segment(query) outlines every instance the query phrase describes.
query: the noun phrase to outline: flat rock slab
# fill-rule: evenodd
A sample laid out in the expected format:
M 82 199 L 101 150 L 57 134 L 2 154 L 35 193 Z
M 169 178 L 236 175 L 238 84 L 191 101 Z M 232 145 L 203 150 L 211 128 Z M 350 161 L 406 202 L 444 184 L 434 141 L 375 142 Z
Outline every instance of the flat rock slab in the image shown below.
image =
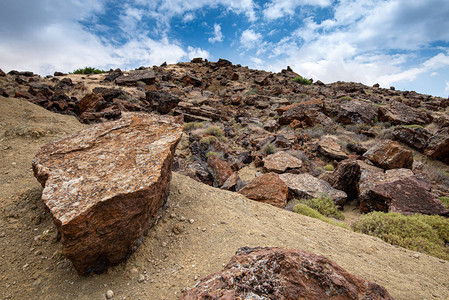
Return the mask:
M 323 155 L 332 159 L 338 160 L 338 161 L 347 159 L 348 155 L 342 150 L 340 144 L 338 144 L 337 140 L 335 137 L 331 136 L 324 136 L 317 142 L 319 152 Z
M 371 161 L 377 166 L 387 170 L 401 168 L 406 168 L 411 169 L 413 164 L 413 155 L 412 151 L 408 150 L 397 142 L 389 140 L 385 140 L 368 149 L 369 150 L 362 155 L 367 158 Z
M 292 249 L 268 248 L 251 248 L 245 247 L 239 249 L 222 271 L 210 275 L 202 279 L 190 290 L 186 292 L 179 298 L 183 300 L 204 299 L 301 299 L 364 299 L 368 300 L 393 299 L 385 288 L 373 282 L 370 282 L 349 273 L 335 263 L 324 257 L 300 250 Z
M 279 151 L 275 153 L 268 156 L 263 159 L 264 163 L 264 167 L 270 172 L 283 173 L 291 169 L 298 169 L 302 167 L 302 161 L 299 159 L 283 151 Z
M 175 122 L 173 117 L 152 115 L 141 113 L 127 113 L 120 120 L 95 125 L 59 141 L 44 146 L 36 156 L 32 163 L 35 176 L 44 188 L 42 198 L 50 211 L 56 226 L 61 235 L 64 255 L 72 261 L 78 273 L 103 272 L 110 264 L 115 264 L 127 257 L 137 248 L 145 231 L 157 221 L 168 194 L 171 175 L 171 167 L 174 150 L 182 135 L 182 125 Z
M 332 187 L 329 183 L 325 181 L 315 177 L 309 174 L 293 174 L 286 173 L 278 175 L 280 178 L 287 186 L 291 195 L 290 198 L 294 197 L 297 198 L 312 198 L 329 197 L 338 205 L 344 204 L 348 196 L 345 192 L 336 189 Z

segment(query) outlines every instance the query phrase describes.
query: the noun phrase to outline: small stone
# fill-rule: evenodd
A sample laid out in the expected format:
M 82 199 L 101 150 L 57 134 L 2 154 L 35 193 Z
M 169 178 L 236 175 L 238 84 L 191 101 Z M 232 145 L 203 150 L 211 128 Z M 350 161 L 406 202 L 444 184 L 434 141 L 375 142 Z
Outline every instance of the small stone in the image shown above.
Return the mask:
M 139 274 L 137 281 L 140 283 L 143 283 L 141 282 L 145 281 L 145 276 L 143 274 Z
M 133 275 L 137 275 L 138 271 L 137 268 L 133 268 L 130 270 L 130 274 Z
M 413 257 L 417 259 L 421 258 L 420 257 L 420 255 L 418 254 L 414 254 Z
M 189 222 L 191 224 L 195 223 L 194 222 L 194 219 L 190 219 Z
M 162 242 L 162 247 L 166 247 L 167 245 L 167 243 L 166 242 Z
M 112 290 L 108 290 L 106 293 L 106 298 L 108 299 L 112 299 L 114 296 L 114 292 Z

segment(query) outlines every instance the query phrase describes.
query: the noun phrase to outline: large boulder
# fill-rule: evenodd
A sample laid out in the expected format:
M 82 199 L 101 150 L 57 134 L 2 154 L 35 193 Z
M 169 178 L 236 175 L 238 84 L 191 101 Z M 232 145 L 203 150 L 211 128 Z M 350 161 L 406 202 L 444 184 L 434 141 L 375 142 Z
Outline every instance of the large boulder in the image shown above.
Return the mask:
M 400 102 L 394 102 L 389 105 L 384 107 L 379 107 L 379 120 L 384 122 L 388 122 L 394 125 L 410 125 L 414 124 L 421 125 L 429 124 L 432 120 L 432 116 L 428 113 L 422 110 L 415 108 L 409 106 Z
M 388 212 L 398 212 L 406 215 L 418 213 L 432 215 L 449 215 L 449 210 L 445 208 L 443 204 L 430 192 L 430 186 L 415 176 L 411 176 L 391 182 L 379 183 L 364 192 L 360 199 L 360 204 L 361 212 L 381 211 Z
M 400 168 L 407 168 L 411 169 L 413 162 L 413 155 L 412 151 L 408 150 L 402 146 L 397 142 L 389 140 L 385 140 L 370 148 L 368 151 L 363 154 L 363 156 L 373 162 L 377 166 L 387 170 L 391 169 Z
M 130 71 L 128 75 L 122 75 L 115 79 L 115 83 L 118 85 L 125 86 L 137 86 L 139 81 L 149 85 L 153 84 L 156 80 L 156 76 L 154 71 L 152 70 L 133 70 L 135 71 Z
M 386 289 L 376 283 L 370 282 L 347 272 L 335 263 L 323 256 L 320 256 L 300 250 L 273 248 L 253 248 L 245 247 L 239 249 L 222 271 L 210 275 L 200 280 L 193 289 L 186 291 L 179 300 L 208 299 L 281 299 L 289 300 L 298 299 L 364 299 L 369 300 L 392 299 Z
M 36 156 L 32 163 L 35 176 L 44 188 L 42 198 L 51 213 L 54 223 L 61 235 L 62 254 L 71 260 L 79 274 L 105 271 L 109 265 L 115 264 L 128 257 L 142 243 L 142 236 L 159 218 L 167 198 L 174 150 L 182 135 L 182 125 L 177 123 L 173 117 L 152 115 L 141 113 L 127 113 L 120 120 L 95 125 L 59 141 L 44 146 Z
M 289 190 L 290 194 L 290 198 L 313 198 L 328 197 L 332 199 L 337 205 L 342 205 L 346 202 L 347 198 L 347 194 L 345 192 L 338 190 L 334 188 L 327 182 L 323 180 L 317 178 L 309 174 L 293 174 L 285 173 L 279 175 L 280 179 L 286 184 Z
M 438 159 L 449 165 L 449 128 L 443 128 L 436 133 L 431 139 L 424 152 L 427 156 Z
M 343 124 L 354 124 L 363 123 L 373 125 L 378 113 L 378 109 L 372 105 L 368 103 L 360 101 L 355 100 L 351 100 L 339 106 L 337 121 Z
M 416 149 L 422 153 L 429 143 L 432 136 L 432 134 L 425 129 L 417 126 L 415 127 L 397 126 L 392 133 L 394 139 L 404 143 Z
M 270 155 L 269 155 L 263 159 L 264 166 L 269 172 L 282 173 L 286 172 L 288 170 L 296 170 L 302 167 L 302 161 L 299 159 L 283 151 L 279 151 L 275 153 Z
M 217 187 L 221 187 L 233 173 L 233 171 L 229 163 L 214 155 L 210 155 L 208 158 L 207 163 L 209 167 L 211 170 L 212 175 L 214 178 L 214 186 Z
M 162 114 L 166 114 L 176 107 L 180 101 L 179 97 L 176 96 L 170 93 L 161 91 L 147 91 L 146 94 L 146 100 L 149 104 L 151 108 L 157 111 Z
M 337 139 L 332 136 L 324 136 L 320 138 L 320 139 L 317 143 L 318 149 L 321 154 L 332 159 L 339 160 L 344 160 L 348 158 L 348 156 L 342 149 L 340 145 L 337 141 Z
M 356 161 L 352 160 L 345 160 L 340 162 L 336 170 L 335 170 L 330 178 L 329 183 L 335 188 L 342 191 L 346 192 L 349 200 L 357 199 L 359 194 L 359 182 L 361 174 L 361 170 L 360 166 Z
M 274 206 L 282 208 L 286 206 L 288 195 L 288 189 L 286 184 L 280 179 L 278 174 L 272 173 L 267 173 L 255 178 L 247 185 L 239 191 L 239 193 L 250 199 L 265 203 L 270 204 Z

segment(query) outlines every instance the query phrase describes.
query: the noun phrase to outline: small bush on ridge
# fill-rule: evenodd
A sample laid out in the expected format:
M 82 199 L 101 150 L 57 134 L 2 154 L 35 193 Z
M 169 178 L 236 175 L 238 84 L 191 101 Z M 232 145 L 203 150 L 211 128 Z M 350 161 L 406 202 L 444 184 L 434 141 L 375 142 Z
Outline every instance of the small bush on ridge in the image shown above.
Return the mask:
M 296 205 L 295 205 L 293 209 L 295 213 L 296 213 L 310 217 L 321 220 L 321 221 L 337 226 L 350 230 L 349 226 L 344 223 L 338 222 L 328 218 L 324 216 L 316 210 L 304 204 L 300 203 Z
M 207 128 L 205 132 L 207 134 L 212 135 L 216 137 L 220 137 L 223 136 L 223 131 L 217 126 L 211 126 Z
M 78 69 L 73 72 L 73 74 L 96 74 L 105 73 L 106 71 L 90 67 L 86 67 L 82 69 Z
M 294 78 L 293 77 L 292 81 L 300 84 L 308 85 L 312 83 L 311 81 L 301 76 L 298 76 Z

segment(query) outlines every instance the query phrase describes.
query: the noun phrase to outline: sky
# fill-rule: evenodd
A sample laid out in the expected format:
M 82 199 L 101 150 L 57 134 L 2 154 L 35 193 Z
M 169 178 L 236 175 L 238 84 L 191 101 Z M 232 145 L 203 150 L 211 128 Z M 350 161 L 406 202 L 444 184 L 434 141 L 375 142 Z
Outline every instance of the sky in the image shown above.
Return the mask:
M 249 0 L 86 0 L 0 0 L 0 69 L 6 72 L 14 69 L 32 71 L 43 76 L 59 71 L 68 72 L 88 66 L 107 70 L 118 67 L 123 70 L 159 65 L 164 62 L 175 63 L 201 57 L 213 61 L 223 58 L 251 68 L 277 72 L 289 66 L 304 77 L 329 83 L 337 81 L 353 81 L 370 85 L 377 83 L 386 88 L 393 86 L 401 90 L 409 90 L 441 97 L 449 97 L 449 0 L 271 0 L 267 1 Z

